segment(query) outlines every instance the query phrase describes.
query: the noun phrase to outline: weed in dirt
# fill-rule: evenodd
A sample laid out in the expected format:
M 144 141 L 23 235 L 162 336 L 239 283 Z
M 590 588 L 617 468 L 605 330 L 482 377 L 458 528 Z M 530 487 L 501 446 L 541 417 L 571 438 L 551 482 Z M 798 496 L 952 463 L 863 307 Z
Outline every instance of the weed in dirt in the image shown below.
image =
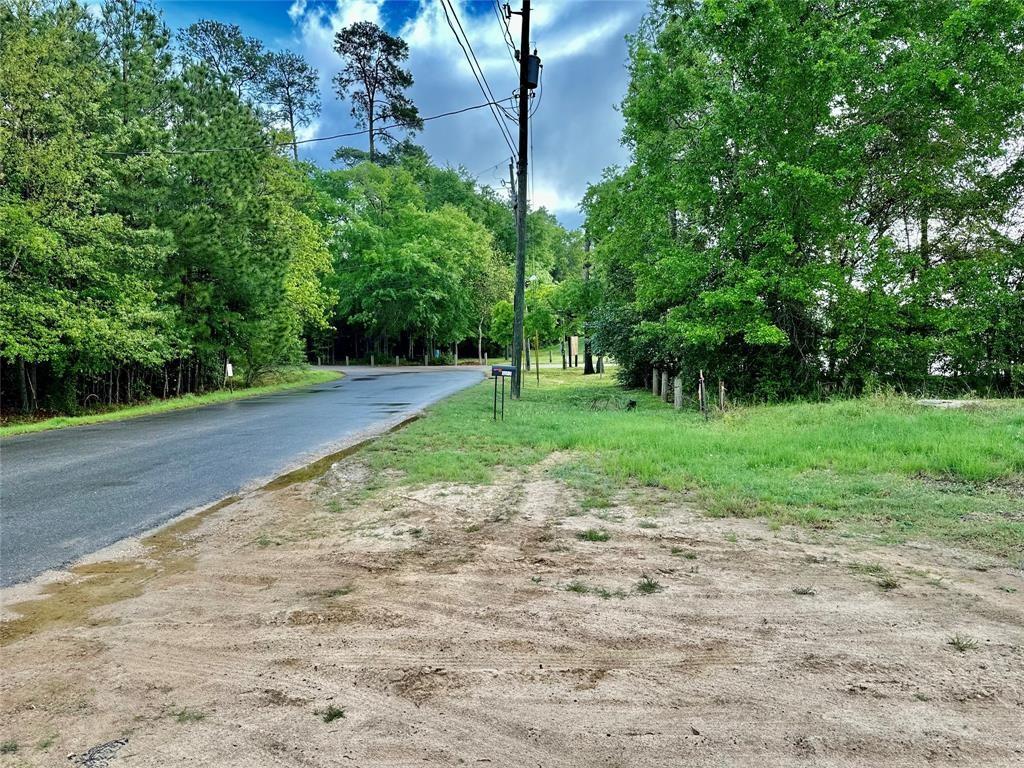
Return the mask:
M 827 562 L 828 558 L 822 555 L 807 554 L 804 558 L 806 562 L 814 564 L 822 564 Z
M 171 712 L 171 714 L 177 722 L 182 724 L 201 721 L 205 719 L 206 714 L 199 710 L 187 708 L 182 708 Z
M 977 640 L 970 636 L 956 633 L 946 643 L 962 654 L 975 649 L 979 646 Z
M 579 594 L 587 594 L 591 589 L 585 584 L 575 579 L 564 587 L 565 591 L 567 591 Z
M 1015 593 L 1019 590 L 1015 587 L 1003 586 L 1002 585 L 997 588 L 1007 593 Z
M 481 523 L 472 523 L 464 528 L 464 532 L 468 533 L 472 533 L 480 531 L 483 527 Z
M 659 527 L 657 523 L 653 521 L 647 520 L 642 520 L 637 523 L 638 527 L 645 529 L 654 529 Z
M 816 592 L 814 588 L 810 586 L 799 586 L 793 588 L 792 592 L 798 595 L 807 596 L 812 596 L 816 594 Z
M 408 530 L 409 535 L 415 538 L 419 538 L 423 533 L 423 528 L 417 527 L 413 527 Z
M 17 752 L 19 748 L 17 741 L 10 739 L 0 742 L 0 754 L 12 754 Z
M 734 543 L 738 542 L 738 535 L 734 532 L 731 531 L 726 533 L 724 537 L 727 542 Z
M 315 713 L 321 718 L 324 723 L 330 723 L 340 718 L 345 718 L 345 709 L 332 704 L 325 708 L 320 710 L 315 710 Z
M 531 582 L 535 583 L 539 583 L 542 581 L 542 577 L 538 575 L 535 575 L 531 577 Z
M 332 598 L 344 596 L 349 594 L 353 591 L 353 587 L 349 586 L 343 586 L 325 590 L 320 593 L 321 596 L 325 598 Z
M 260 547 L 267 547 L 272 545 L 279 546 L 282 542 L 273 538 L 264 532 L 261 532 L 255 541 L 255 544 Z
M 336 514 L 343 511 L 343 507 L 340 501 L 336 499 L 331 499 L 328 503 L 327 507 L 329 512 Z
M 639 593 L 643 595 L 649 595 L 660 591 L 663 589 L 662 585 L 647 574 L 643 574 L 637 583 L 636 588 Z
M 678 547 L 672 547 L 670 551 L 672 555 L 682 557 L 689 560 L 693 560 L 697 558 L 697 554 L 695 552 Z
M 587 530 L 576 533 L 576 538 L 584 541 L 597 542 L 606 542 L 612 537 L 608 532 L 602 529 L 587 529 Z
M 594 589 L 594 593 L 603 599 L 607 599 L 616 598 L 623 599 L 627 596 L 624 590 L 620 589 L 612 590 L 602 587 Z
M 886 575 L 875 582 L 883 591 L 892 591 L 900 588 L 901 584 L 893 575 Z
M 921 693 L 914 693 L 914 699 L 918 701 L 925 702 L 929 701 L 932 699 L 925 694 Z
M 874 576 L 884 576 L 888 575 L 888 571 L 883 566 L 876 564 L 871 564 L 854 562 L 847 565 L 851 571 L 865 575 Z

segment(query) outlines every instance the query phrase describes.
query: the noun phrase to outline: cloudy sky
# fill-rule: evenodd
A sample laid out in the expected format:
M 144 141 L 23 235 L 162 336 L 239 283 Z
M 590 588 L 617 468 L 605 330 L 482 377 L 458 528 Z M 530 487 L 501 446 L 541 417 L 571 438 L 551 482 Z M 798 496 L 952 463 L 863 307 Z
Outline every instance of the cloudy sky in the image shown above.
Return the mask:
M 625 35 L 634 32 L 647 4 L 641 0 L 534 0 L 530 35 L 544 63 L 542 94 L 533 120 L 532 205 L 548 207 L 565 225 L 576 226 L 580 222 L 577 206 L 587 184 L 598 179 L 603 167 L 627 161 L 627 153 L 620 143 L 621 121 L 617 108 L 627 84 Z M 337 100 L 330 82 L 341 62 L 331 48 L 335 31 L 357 20 L 372 20 L 404 38 L 410 45 L 409 67 L 416 81 L 410 92 L 422 115 L 427 116 L 482 103 L 484 99 L 444 17 L 438 0 L 297 0 L 253 2 L 158 0 L 169 25 L 175 30 L 203 17 L 238 24 L 245 34 L 259 37 L 269 49 L 290 49 L 303 55 L 320 72 L 323 107 L 319 120 L 303 132 L 306 137 L 339 133 L 355 128 L 348 104 Z M 439 165 L 463 166 L 483 184 L 499 185 L 506 176 L 509 151 L 492 116 L 485 109 L 428 122 L 417 138 Z M 452 0 L 496 98 L 511 95 L 518 78 L 491 0 Z M 304 158 L 328 167 L 338 141 L 307 144 L 302 151 Z M 519 41 L 519 17 L 514 15 L 510 24 L 514 40 Z M 344 140 L 362 148 L 364 138 Z

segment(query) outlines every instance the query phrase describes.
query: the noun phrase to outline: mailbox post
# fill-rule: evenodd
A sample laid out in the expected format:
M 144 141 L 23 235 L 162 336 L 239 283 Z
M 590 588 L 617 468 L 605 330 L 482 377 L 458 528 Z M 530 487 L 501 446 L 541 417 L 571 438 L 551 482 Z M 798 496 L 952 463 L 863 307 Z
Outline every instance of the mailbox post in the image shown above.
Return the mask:
M 491 374 L 494 381 L 494 393 L 493 416 L 496 421 L 498 417 L 498 380 L 501 379 L 501 419 L 504 420 L 505 388 L 505 379 L 511 379 L 516 375 L 517 367 L 513 365 L 491 365 Z

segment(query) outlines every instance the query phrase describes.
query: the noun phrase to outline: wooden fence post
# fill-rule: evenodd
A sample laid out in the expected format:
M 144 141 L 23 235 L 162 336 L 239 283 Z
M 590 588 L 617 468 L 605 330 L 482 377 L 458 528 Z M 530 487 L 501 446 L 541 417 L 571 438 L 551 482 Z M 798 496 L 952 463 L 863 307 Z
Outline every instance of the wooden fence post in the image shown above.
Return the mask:
M 675 409 L 682 409 L 683 396 L 682 377 L 677 375 L 674 379 L 674 395 L 673 404 Z
M 661 381 L 660 372 L 658 368 L 654 368 L 652 378 L 652 387 L 651 391 L 654 396 L 658 396 L 660 393 L 660 387 Z
M 661 394 L 663 401 L 668 402 L 671 394 L 670 385 L 670 378 L 667 370 L 663 370 L 661 373 Z

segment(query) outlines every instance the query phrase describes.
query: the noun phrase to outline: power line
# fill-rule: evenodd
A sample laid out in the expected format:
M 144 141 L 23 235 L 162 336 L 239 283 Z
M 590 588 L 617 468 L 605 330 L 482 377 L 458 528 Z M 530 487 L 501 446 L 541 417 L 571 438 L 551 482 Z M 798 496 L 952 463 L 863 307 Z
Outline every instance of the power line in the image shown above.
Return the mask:
M 518 62 L 516 56 L 516 48 L 507 22 L 499 6 L 498 0 L 492 0 L 492 8 L 494 11 L 503 35 L 503 41 L 508 49 L 512 63 L 518 78 Z
M 441 6 L 447 23 L 464 54 L 474 77 L 484 97 L 494 104 L 498 101 L 494 96 L 492 92 L 470 42 L 462 26 L 454 7 L 450 7 L 448 0 L 441 0 Z M 506 143 L 512 153 L 516 154 L 513 138 L 499 115 L 499 110 L 492 106 L 491 111 Z M 453 16 L 460 31 L 456 31 L 456 27 L 452 22 Z M 465 38 L 465 46 L 461 38 Z
M 204 148 L 140 150 L 127 152 L 109 151 L 104 151 L 99 154 L 117 156 L 129 156 L 159 154 L 172 154 L 179 155 L 242 151 L 261 151 L 284 147 L 290 147 L 294 144 L 304 144 L 365 135 L 369 133 L 369 129 L 354 131 L 294 141 L 275 142 L 256 146 L 243 146 Z M 430 121 L 488 107 L 496 106 L 493 101 L 429 116 L 422 118 L 423 122 Z M 373 129 L 376 131 L 400 128 L 404 126 L 396 124 Z M 505 101 L 512 100 L 509 96 Z

